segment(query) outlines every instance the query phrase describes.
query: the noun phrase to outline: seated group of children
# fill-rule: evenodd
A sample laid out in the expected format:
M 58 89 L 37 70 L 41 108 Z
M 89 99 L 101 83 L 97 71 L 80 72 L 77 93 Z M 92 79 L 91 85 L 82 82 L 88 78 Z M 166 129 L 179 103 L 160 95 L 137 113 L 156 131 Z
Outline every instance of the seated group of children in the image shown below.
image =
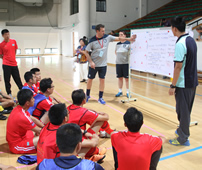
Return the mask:
M 146 134 L 140 134 L 139 131 L 143 123 L 143 117 L 141 112 L 134 108 L 129 108 L 124 116 L 125 125 L 129 131 L 115 132 L 110 127 L 108 122 L 109 118 L 108 114 L 87 109 L 82 106 L 86 103 L 86 95 L 82 89 L 74 90 L 72 93 L 72 99 L 73 103 L 68 107 L 52 96 L 54 89 L 53 81 L 49 78 L 45 78 L 41 80 L 40 71 L 38 68 L 34 68 L 30 71 L 25 73 L 24 77 L 26 82 L 21 90 L 18 92 L 17 97 L 19 105 L 12 110 L 7 122 L 7 129 L 6 138 L 11 152 L 17 154 L 28 154 L 37 153 L 37 169 L 90 169 L 102 170 L 103 168 L 97 163 L 101 163 L 105 157 L 107 149 L 105 148 L 98 148 L 99 138 L 98 134 L 102 137 L 111 137 L 113 153 L 114 153 L 115 169 L 155 169 L 159 160 L 162 147 L 162 143 L 166 140 L 162 137 L 156 137 Z M 86 125 L 89 125 L 88 130 Z

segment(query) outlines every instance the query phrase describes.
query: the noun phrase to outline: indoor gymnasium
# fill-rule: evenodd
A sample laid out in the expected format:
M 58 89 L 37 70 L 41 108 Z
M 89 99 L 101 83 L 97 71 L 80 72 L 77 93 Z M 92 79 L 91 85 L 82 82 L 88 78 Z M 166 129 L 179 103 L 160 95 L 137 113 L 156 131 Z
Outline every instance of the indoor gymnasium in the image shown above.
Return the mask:
M 28 170 L 32 169 L 43 170 L 70 169 L 87 170 L 156 170 L 198 170 L 202 169 L 202 138 L 200 134 L 202 117 L 201 113 L 202 89 L 202 0 L 70 0 L 0 0 L 0 62 L 2 66 L 0 72 L 0 170 Z

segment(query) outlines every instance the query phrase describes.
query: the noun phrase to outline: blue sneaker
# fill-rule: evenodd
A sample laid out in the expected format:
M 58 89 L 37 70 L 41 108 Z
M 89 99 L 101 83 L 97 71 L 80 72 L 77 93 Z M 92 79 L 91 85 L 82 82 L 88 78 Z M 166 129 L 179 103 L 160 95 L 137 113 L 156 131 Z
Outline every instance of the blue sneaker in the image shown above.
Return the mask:
M 101 104 L 105 105 L 106 103 L 103 98 L 99 98 L 98 102 Z
M 190 146 L 189 138 L 185 143 L 181 144 L 179 143 L 177 139 L 172 139 L 168 141 L 170 142 L 169 143 L 176 146 Z
M 118 92 L 115 96 L 115 97 L 119 97 L 123 95 L 122 92 Z
M 129 93 L 126 93 L 127 98 L 129 98 Z M 130 99 L 132 97 L 130 94 Z
M 177 132 L 177 129 L 175 132 L 176 137 L 180 137 L 179 136 Z
M 86 104 L 90 98 L 90 96 L 86 96 Z

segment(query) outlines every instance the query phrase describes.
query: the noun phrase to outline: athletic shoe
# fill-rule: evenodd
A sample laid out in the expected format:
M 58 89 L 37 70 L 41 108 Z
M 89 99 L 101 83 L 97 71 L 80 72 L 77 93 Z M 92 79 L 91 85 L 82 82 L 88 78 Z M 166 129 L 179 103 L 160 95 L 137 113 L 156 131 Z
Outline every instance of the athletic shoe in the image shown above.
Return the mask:
M 90 97 L 91 96 L 86 96 L 86 103 L 89 101 Z
M 12 110 L 5 110 L 4 108 L 4 110 L 0 112 L 0 114 L 10 114 Z
M 110 138 L 112 136 L 109 134 L 105 131 L 100 131 L 99 136 L 101 138 Z
M 127 98 L 129 98 L 129 93 L 126 93 Z M 132 97 L 130 94 L 130 99 Z
M 99 98 L 98 101 L 98 103 L 105 105 L 106 103 L 103 98 Z
M 170 142 L 169 143 L 176 146 L 190 146 L 189 138 L 185 143 L 181 144 L 179 143 L 177 139 L 172 139 L 168 141 Z
M 87 81 L 84 79 L 79 82 L 81 83 Z
M 175 132 L 176 137 L 180 137 L 179 136 L 177 132 L 177 129 Z
M 89 160 L 94 161 L 92 162 L 102 163 L 104 158 L 107 156 L 104 155 L 94 155 L 90 157 Z
M 115 97 L 119 97 L 123 95 L 122 92 L 118 92 L 115 96 Z
M 2 113 L 0 113 L 0 120 L 6 120 L 8 118 L 6 116 L 2 115 Z

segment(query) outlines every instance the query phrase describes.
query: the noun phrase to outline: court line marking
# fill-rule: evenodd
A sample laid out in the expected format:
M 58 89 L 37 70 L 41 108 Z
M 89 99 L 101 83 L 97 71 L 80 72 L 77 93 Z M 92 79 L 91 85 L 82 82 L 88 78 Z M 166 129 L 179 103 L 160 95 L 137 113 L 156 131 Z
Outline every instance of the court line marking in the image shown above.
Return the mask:
M 160 161 L 161 161 L 176 157 L 182 155 L 192 152 L 202 149 L 202 146 L 201 146 L 194 148 L 184 151 L 177 153 L 167 156 L 160 158 L 159 162 Z

